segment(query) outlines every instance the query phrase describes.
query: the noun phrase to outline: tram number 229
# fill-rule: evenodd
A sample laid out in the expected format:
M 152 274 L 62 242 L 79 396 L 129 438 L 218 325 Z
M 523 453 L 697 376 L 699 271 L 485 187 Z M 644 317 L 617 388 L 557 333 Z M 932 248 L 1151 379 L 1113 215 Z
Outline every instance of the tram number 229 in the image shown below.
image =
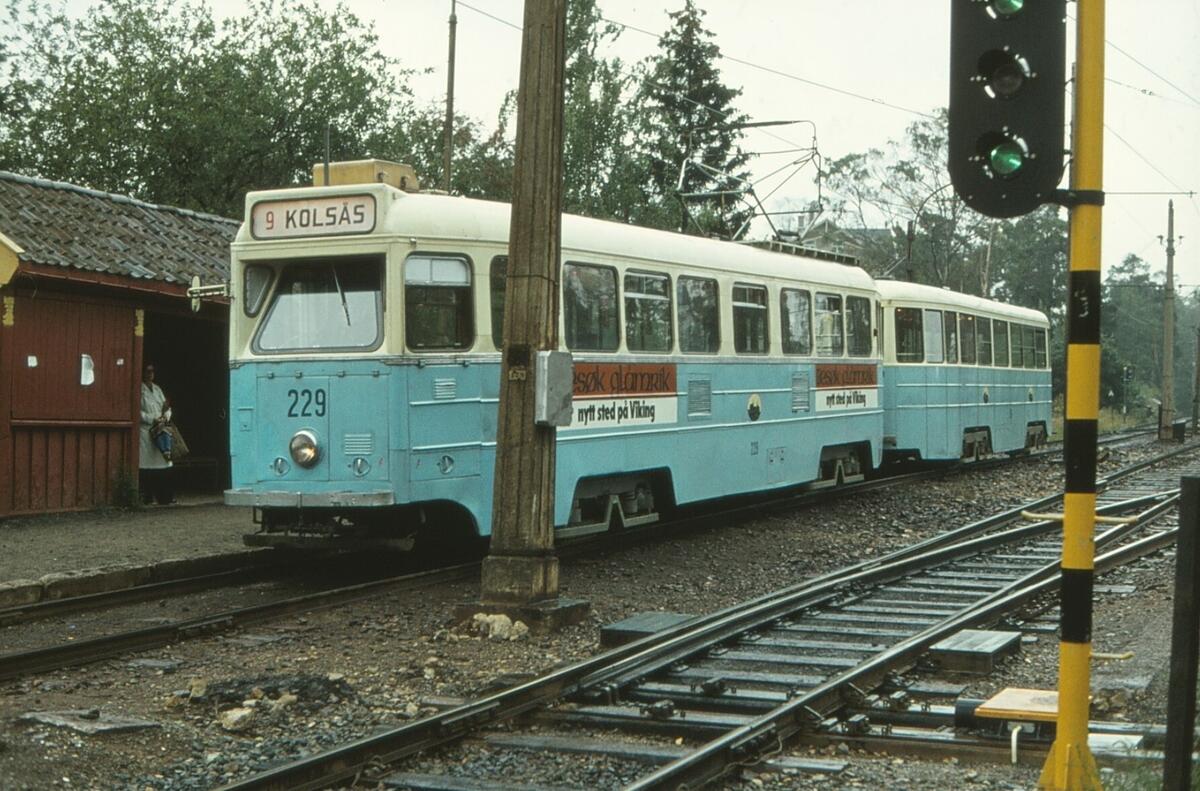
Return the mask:
M 325 389 L 318 388 L 314 390 L 306 389 L 298 390 L 294 389 L 288 390 L 287 394 L 290 399 L 290 404 L 288 410 L 288 417 L 322 417 L 326 416 L 327 400 Z

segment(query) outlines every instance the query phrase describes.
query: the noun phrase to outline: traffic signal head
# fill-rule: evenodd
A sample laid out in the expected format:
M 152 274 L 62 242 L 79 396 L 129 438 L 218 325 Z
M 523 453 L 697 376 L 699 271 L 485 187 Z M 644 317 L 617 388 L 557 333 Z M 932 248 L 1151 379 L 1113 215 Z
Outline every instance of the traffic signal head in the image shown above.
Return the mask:
M 971 208 L 990 217 L 1010 217 L 1028 213 L 1051 199 L 1062 174 L 1065 95 L 1065 0 L 952 0 L 949 126 L 949 172 L 956 191 Z

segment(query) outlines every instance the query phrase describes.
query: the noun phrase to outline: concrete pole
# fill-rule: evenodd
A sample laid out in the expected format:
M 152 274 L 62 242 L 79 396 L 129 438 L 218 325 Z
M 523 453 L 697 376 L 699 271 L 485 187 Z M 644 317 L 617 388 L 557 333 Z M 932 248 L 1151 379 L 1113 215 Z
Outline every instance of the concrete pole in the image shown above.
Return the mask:
M 451 189 L 451 171 L 452 167 L 454 95 L 455 78 L 456 16 L 456 0 L 451 0 L 451 11 L 449 19 L 449 43 L 446 112 L 444 128 L 443 174 L 442 189 L 448 193 Z
M 1166 240 L 1166 280 L 1164 288 L 1163 313 L 1163 340 L 1161 398 L 1162 403 L 1159 433 L 1160 439 L 1170 439 L 1172 435 L 1172 424 L 1174 416 L 1174 357 L 1173 352 L 1174 330 L 1174 275 L 1173 270 L 1174 248 L 1173 221 L 1173 201 L 1168 202 L 1168 232 Z

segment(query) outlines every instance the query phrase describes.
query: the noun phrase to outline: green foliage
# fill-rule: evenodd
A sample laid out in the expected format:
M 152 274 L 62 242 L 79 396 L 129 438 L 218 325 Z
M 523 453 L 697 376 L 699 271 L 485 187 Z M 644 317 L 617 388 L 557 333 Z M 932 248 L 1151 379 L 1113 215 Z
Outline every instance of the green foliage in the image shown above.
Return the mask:
M 384 144 L 399 109 L 408 103 L 402 72 L 378 51 L 376 35 L 343 6 L 327 11 L 314 2 L 279 3 L 251 0 L 242 15 L 217 27 L 210 8 L 196 0 L 171 0 L 151 5 L 129 0 L 105 0 L 77 19 L 36 6 L 12 11 L 20 47 L 14 61 L 22 75 L 8 80 L 5 91 L 23 98 L 20 109 L 0 130 L 0 168 L 45 176 L 170 204 L 240 217 L 245 191 L 306 181 L 310 166 L 324 157 L 326 123 L 330 125 L 334 158 L 359 158 Z
M 910 220 L 915 225 L 910 257 L 903 233 L 864 235 L 863 264 L 875 274 L 894 271 L 896 276 L 976 294 L 987 294 L 991 283 L 981 282 L 978 255 L 987 233 L 985 218 L 969 210 L 950 188 L 945 166 L 948 155 L 946 110 L 940 109 L 933 118 L 923 118 L 908 126 L 905 139 L 888 141 L 886 147 L 848 155 L 829 163 L 824 177 L 833 195 L 830 211 L 842 227 L 906 229 Z
M 1155 400 L 1161 400 L 1162 389 L 1164 292 L 1161 273 L 1152 275 L 1146 261 L 1131 254 L 1109 272 L 1104 284 L 1102 320 L 1101 402 L 1118 407 L 1126 403 L 1130 412 L 1144 419 L 1156 416 Z M 1200 301 L 1197 294 L 1181 295 L 1177 293 L 1174 303 L 1174 400 L 1176 416 L 1190 415 L 1196 348 L 1196 327 L 1200 325 Z M 1132 382 L 1122 382 L 1122 373 L 1127 366 L 1132 371 Z
M 451 171 L 451 191 L 471 197 L 508 201 L 511 197 L 514 154 L 512 138 L 507 133 L 514 113 L 513 98 L 510 94 L 509 100 L 500 110 L 497 129 L 488 133 L 477 120 L 456 113 L 453 138 L 453 157 Z M 380 157 L 412 164 L 421 179 L 423 188 L 441 187 L 442 181 L 445 111 L 441 105 L 431 104 L 410 110 L 408 115 L 396 121 L 390 134 L 378 150 Z
M 736 110 L 733 103 L 742 91 L 725 85 L 715 64 L 720 50 L 702 24 L 703 11 L 687 0 L 682 10 L 669 14 L 674 24 L 659 40 L 660 53 L 649 61 L 638 100 L 643 121 L 642 144 L 649 158 L 649 175 L 655 201 L 664 208 L 679 198 L 677 218 L 670 226 L 693 233 L 731 238 L 743 231 L 743 222 L 753 213 L 738 197 L 749 176 L 744 168 L 750 157 L 739 147 L 747 117 Z M 689 214 L 705 222 L 689 222 Z

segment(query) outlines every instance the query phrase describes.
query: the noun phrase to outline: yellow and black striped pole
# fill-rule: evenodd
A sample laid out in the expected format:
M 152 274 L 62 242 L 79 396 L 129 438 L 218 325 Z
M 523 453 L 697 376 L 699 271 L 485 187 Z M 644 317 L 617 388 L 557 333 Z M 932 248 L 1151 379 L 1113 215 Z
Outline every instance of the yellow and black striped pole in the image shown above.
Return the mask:
M 1071 179 L 1066 392 L 1064 431 L 1066 467 L 1060 597 L 1061 616 L 1057 735 L 1039 780 L 1039 788 L 1069 791 L 1103 788 L 1087 742 L 1088 736 L 1096 484 L 1096 451 L 1100 358 L 1100 285 L 1104 44 L 1104 0 L 1079 0 L 1077 7 L 1077 43 L 1074 99 Z

